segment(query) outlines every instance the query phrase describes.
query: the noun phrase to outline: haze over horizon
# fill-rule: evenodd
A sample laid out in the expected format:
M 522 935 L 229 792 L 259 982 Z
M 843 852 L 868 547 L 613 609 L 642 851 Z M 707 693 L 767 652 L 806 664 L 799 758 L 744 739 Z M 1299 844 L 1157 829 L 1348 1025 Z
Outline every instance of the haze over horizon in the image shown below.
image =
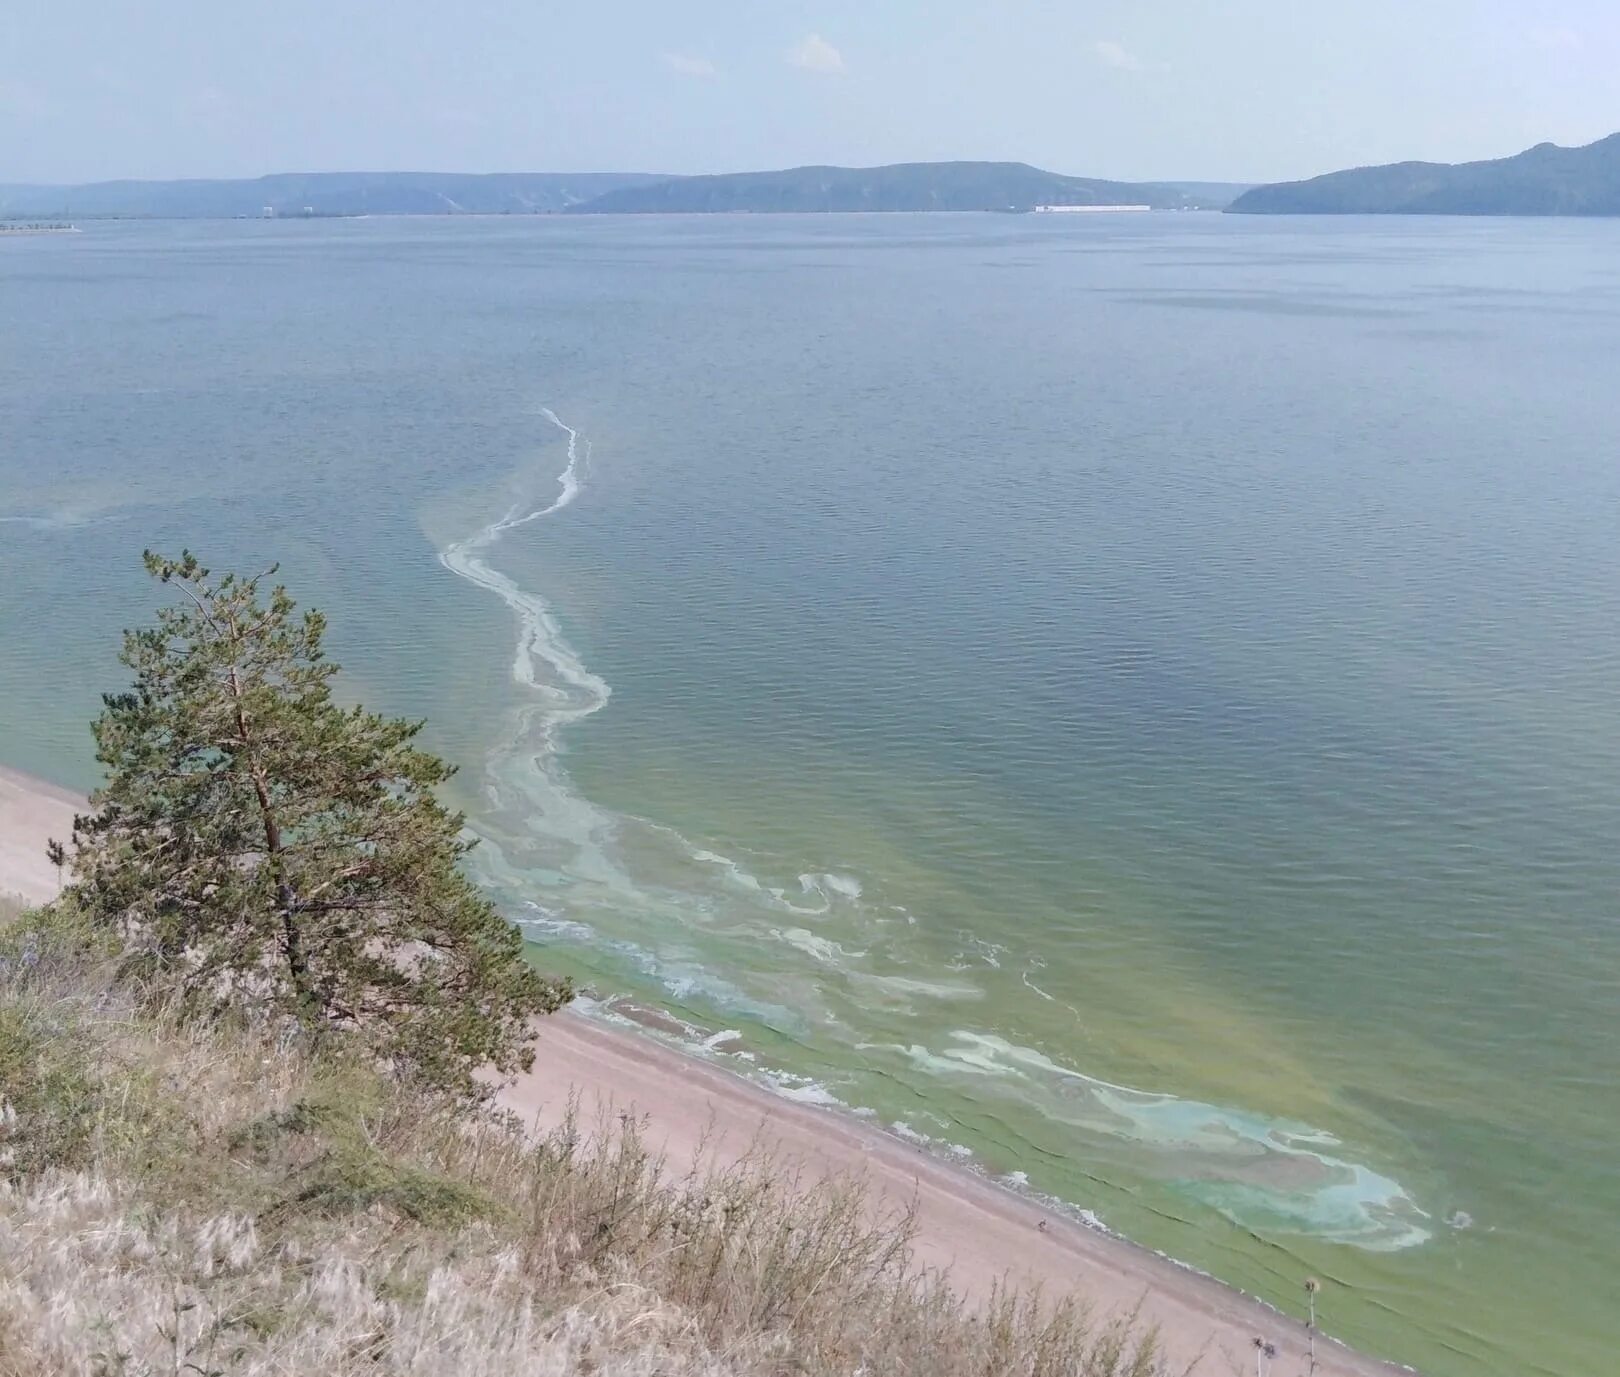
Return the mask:
M 1594 0 L 1557 0 L 1532 14 L 1510 0 L 1437 0 L 1422 10 L 1383 0 L 1328 14 L 1261 0 L 1235 0 L 1217 17 L 1192 0 L 1167 0 L 1154 12 L 1116 0 L 1069 7 L 1032 0 L 897 0 L 881 9 L 844 0 L 756 7 L 702 0 L 676 10 L 642 1 L 549 14 L 514 0 L 471 0 L 453 13 L 423 0 L 355 0 L 343 5 L 291 0 L 258 15 L 173 0 L 160 27 L 145 8 L 112 0 L 23 0 L 0 49 L 0 182 L 74 183 L 115 178 L 250 177 L 276 172 L 357 170 L 722 172 L 821 163 L 856 165 L 952 159 L 1018 160 L 1069 174 L 1132 180 L 1276 181 L 1349 166 L 1415 159 L 1449 162 L 1503 156 L 1544 140 L 1583 145 L 1620 128 L 1611 82 L 1620 58 L 1620 11 Z

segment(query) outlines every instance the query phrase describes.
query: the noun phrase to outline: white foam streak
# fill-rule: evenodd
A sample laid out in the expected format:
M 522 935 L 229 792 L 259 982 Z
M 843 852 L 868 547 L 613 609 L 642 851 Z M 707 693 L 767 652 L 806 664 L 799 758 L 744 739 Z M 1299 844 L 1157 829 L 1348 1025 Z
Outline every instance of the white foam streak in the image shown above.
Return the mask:
M 490 751 L 485 764 L 490 808 L 480 829 L 485 843 L 471 857 L 485 883 L 523 906 L 513 917 L 530 935 L 572 941 L 604 951 L 658 984 L 676 1001 L 700 999 L 780 1027 L 799 1025 L 803 1016 L 753 995 L 706 969 L 683 934 L 686 925 L 712 923 L 718 898 L 707 886 L 666 870 L 645 883 L 625 838 L 668 838 L 686 864 L 719 865 L 731 886 L 794 912 L 808 911 L 782 900 L 733 860 L 697 849 L 673 829 L 600 807 L 577 791 L 560 758 L 560 731 L 604 709 L 612 695 L 609 684 L 591 670 L 567 640 L 548 602 L 493 566 L 491 552 L 509 532 L 534 525 L 569 508 L 584 490 L 590 456 L 589 442 L 548 408 L 539 413 L 567 436 L 566 457 L 551 500 L 511 506 L 503 516 L 441 551 L 440 564 L 462 579 L 502 599 L 519 623 L 511 677 L 526 692 L 505 738 Z M 828 889 L 845 898 L 859 893 L 859 882 L 848 876 L 816 877 L 828 886 L 804 886 L 827 901 Z M 536 891 L 569 894 L 567 908 L 535 901 Z M 631 914 L 643 920 L 638 930 L 654 940 L 630 936 L 621 920 Z M 577 913 L 601 915 L 601 923 L 578 922 Z
M 478 552 L 493 546 L 508 531 L 550 516 L 572 505 L 582 490 L 583 469 L 590 453 L 588 442 L 582 446 L 578 431 L 562 422 L 551 410 L 540 413 L 568 435 L 566 464 L 558 479 L 559 493 L 550 503 L 523 513 L 519 504 L 466 540 L 451 544 L 440 555 L 441 563 L 452 572 L 501 598 L 519 617 L 520 635 L 513 668 L 514 679 L 527 687 L 547 690 L 554 698 L 567 698 L 556 683 L 543 682 L 537 672 L 537 661 L 548 665 L 561 683 L 576 692 L 576 699 L 560 702 L 551 715 L 550 731 L 561 723 L 575 721 L 601 710 L 612 693 L 606 682 L 589 670 L 562 635 L 548 604 L 539 595 L 528 592 L 480 558 Z
M 529 837 L 542 836 L 573 849 L 566 867 L 569 879 L 591 883 L 628 905 L 650 897 L 609 848 L 609 841 L 631 824 L 668 836 L 691 861 L 720 866 L 733 886 L 769 898 L 776 907 L 807 917 L 827 913 L 835 897 L 852 902 L 861 893 L 858 879 L 832 874 L 799 877 L 804 892 L 822 899 L 815 908 L 792 903 L 781 889 L 768 887 L 732 859 L 695 848 L 677 832 L 648 820 L 609 813 L 575 792 L 557 760 L 560 730 L 602 711 L 612 695 L 609 684 L 590 669 L 565 638 L 548 602 L 493 567 L 484 556 L 508 533 L 564 511 L 583 493 L 590 457 L 590 443 L 548 407 L 539 413 L 567 436 L 566 458 L 553 500 L 525 510 L 521 502 L 471 536 L 442 550 L 439 561 L 450 571 L 499 597 L 516 615 L 520 628 L 512 669 L 513 680 L 542 698 L 519 713 L 510 741 L 490 755 L 491 800 L 501 803 L 504 786 L 527 806 L 522 830 Z M 662 902 L 682 906 L 683 897 L 663 887 Z
M 777 925 L 783 912 L 812 918 L 858 918 L 871 912 L 858 878 L 829 869 L 799 874 L 797 895 L 770 885 L 730 857 L 697 848 L 669 827 L 599 807 L 576 791 L 559 758 L 561 729 L 603 710 L 612 692 L 566 640 L 549 603 L 490 564 L 491 552 L 509 532 L 534 526 L 572 506 L 584 491 L 591 449 L 576 430 L 547 409 L 540 414 L 567 436 L 566 459 L 548 500 L 519 504 L 439 555 L 446 570 L 501 599 L 518 621 L 511 677 L 525 691 L 506 738 L 487 757 L 491 832 L 473 859 L 494 888 L 520 901 L 513 918 L 533 936 L 587 945 L 661 988 L 677 1005 L 694 1003 L 799 1035 L 833 1017 L 814 1008 L 820 987 L 814 979 L 774 985 L 766 999 L 746 962 L 736 984 L 710 970 L 688 930 L 722 931 L 731 942 L 756 933 L 838 975 L 861 1004 L 908 1011 L 913 1001 L 973 1001 L 986 995 L 975 983 L 859 969 L 868 952 L 804 925 Z M 1126 1139 L 1188 1193 L 1250 1227 L 1306 1233 L 1374 1249 L 1407 1248 L 1430 1237 L 1424 1214 L 1394 1180 L 1337 1154 L 1335 1136 L 1300 1124 L 1102 1081 L 994 1034 L 958 1029 L 944 1047 L 892 1046 L 914 1068 L 944 1081 L 1010 1095 L 1084 1137 Z M 782 1095 L 810 1103 L 848 1108 L 830 1089 L 809 1077 L 761 1066 L 754 1073 Z M 706 1056 L 753 1060 L 734 1028 L 711 1032 L 683 1022 L 687 1043 Z M 972 962 L 999 969 L 1003 949 L 967 934 L 958 972 Z M 1041 962 L 1027 960 L 1021 983 L 1043 1001 L 1064 1004 L 1035 981 Z M 568 903 L 536 901 L 548 892 L 568 895 Z M 928 1141 L 954 1157 L 966 1149 Z
M 1328 1150 L 1343 1146 L 1334 1134 L 1302 1124 L 1176 1096 L 1118 1085 L 1057 1063 L 1043 1053 L 996 1035 L 963 1029 L 952 1033 L 952 1044 L 939 1052 L 917 1044 L 900 1049 L 918 1068 L 942 1077 L 971 1076 L 1021 1098 L 1035 1097 L 1047 1118 L 1088 1134 L 1130 1140 L 1145 1157 L 1157 1158 L 1165 1175 L 1182 1177 L 1182 1189 L 1238 1221 L 1286 1232 L 1312 1234 L 1376 1251 L 1392 1251 L 1419 1245 L 1431 1236 L 1427 1215 L 1394 1179 Z

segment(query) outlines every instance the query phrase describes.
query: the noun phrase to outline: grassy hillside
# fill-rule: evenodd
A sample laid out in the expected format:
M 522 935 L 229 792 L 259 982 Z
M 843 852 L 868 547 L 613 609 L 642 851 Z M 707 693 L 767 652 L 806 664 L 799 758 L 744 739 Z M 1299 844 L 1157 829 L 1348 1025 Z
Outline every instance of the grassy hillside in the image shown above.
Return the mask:
M 1237 198 L 1230 208 L 1233 213 L 1520 215 L 1620 215 L 1620 133 L 1582 148 L 1563 148 L 1547 142 L 1512 157 L 1457 165 L 1413 162 L 1335 172 L 1309 180 L 1258 187 Z
M 777 1377 L 843 1374 L 1107 1377 L 1158 1372 L 1150 1341 L 1121 1327 L 1088 1327 L 1080 1310 L 999 1296 L 975 1314 L 963 1311 L 944 1284 L 909 1267 L 907 1219 L 876 1219 L 854 1181 L 803 1189 L 763 1155 L 726 1170 L 668 1179 L 633 1121 L 578 1124 L 533 1144 L 512 1123 L 466 1117 L 351 1060 L 312 1054 L 264 1029 L 184 1024 L 141 1002 L 71 921 L 24 917 L 0 938 L 0 1377 L 277 1374 L 549 1377 Z
M 1202 203 L 1199 198 L 1172 186 L 1068 177 L 1019 163 L 979 162 L 940 162 L 854 168 L 814 166 L 772 171 L 689 177 L 617 189 L 571 209 L 583 213 L 858 212 L 1023 210 L 1042 204 L 1085 205 L 1145 204 L 1160 208 L 1179 208 Z

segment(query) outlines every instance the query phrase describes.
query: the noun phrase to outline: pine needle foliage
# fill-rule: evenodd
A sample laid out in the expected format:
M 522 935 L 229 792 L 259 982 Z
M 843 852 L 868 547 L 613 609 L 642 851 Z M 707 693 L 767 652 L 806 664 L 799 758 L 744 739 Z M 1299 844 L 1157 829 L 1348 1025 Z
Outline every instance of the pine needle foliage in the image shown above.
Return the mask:
M 287 1022 L 317 1041 L 341 1035 L 403 1075 L 472 1100 L 486 1096 L 480 1066 L 510 1075 L 532 1065 L 530 1021 L 567 1001 L 567 983 L 540 976 L 525 960 L 520 936 L 458 869 L 468 847 L 462 816 L 441 806 L 434 793 L 454 769 L 414 744 L 423 724 L 338 705 L 331 692 L 338 667 L 323 657 L 324 617 L 314 610 L 298 613 L 284 586 L 262 587 L 275 573 L 214 578 L 188 551 L 177 560 L 146 552 L 146 570 L 181 597 L 159 611 L 155 625 L 125 633 L 121 660 L 135 676 L 129 691 L 107 695 L 93 732 L 108 781 L 75 824 L 71 903 L 121 940 L 127 970 L 182 998 L 193 1013 Z

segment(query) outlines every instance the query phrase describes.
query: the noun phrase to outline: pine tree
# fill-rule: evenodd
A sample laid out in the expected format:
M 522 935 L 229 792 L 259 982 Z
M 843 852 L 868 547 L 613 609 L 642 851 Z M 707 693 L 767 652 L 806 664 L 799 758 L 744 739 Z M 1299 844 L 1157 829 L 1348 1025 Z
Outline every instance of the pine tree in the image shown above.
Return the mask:
M 64 887 L 65 870 L 68 862 L 68 855 L 65 845 L 58 839 L 52 838 L 47 841 L 46 855 L 49 862 L 56 869 L 58 878 L 58 889 L 59 895 Z
M 469 1098 L 485 1097 L 480 1066 L 508 1075 L 532 1065 L 530 1020 L 567 1002 L 568 984 L 540 976 L 525 960 L 520 935 L 461 873 L 464 818 L 443 808 L 433 793 L 454 770 L 413 743 L 423 724 L 340 707 L 331 697 L 337 667 L 323 657 L 324 618 L 315 610 L 301 614 L 279 584 L 263 600 L 260 585 L 276 573 L 214 579 L 188 551 L 178 561 L 146 553 L 147 571 L 183 595 L 179 605 L 161 609 L 155 626 L 125 633 L 122 660 L 135 674 L 131 690 L 107 696 L 93 731 L 108 781 L 75 826 L 73 902 L 121 937 L 129 966 L 181 995 L 189 1010 L 293 1021 L 315 1040 L 343 1037 L 409 1076 Z

